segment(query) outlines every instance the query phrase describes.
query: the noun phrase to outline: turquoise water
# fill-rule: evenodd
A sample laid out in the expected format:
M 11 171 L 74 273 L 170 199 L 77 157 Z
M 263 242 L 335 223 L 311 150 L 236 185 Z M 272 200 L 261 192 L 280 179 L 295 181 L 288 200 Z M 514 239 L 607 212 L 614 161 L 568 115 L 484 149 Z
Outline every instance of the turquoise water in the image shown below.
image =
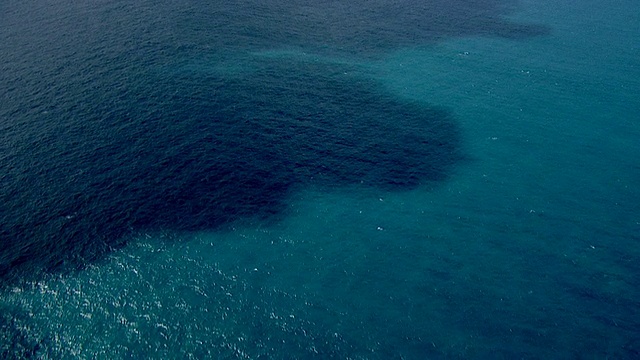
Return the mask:
M 211 65 L 205 57 L 173 67 L 175 73 L 250 74 L 256 58 L 343 65 L 359 76 L 375 81 L 399 99 L 447 109 L 459 124 L 465 159 L 456 164 L 447 179 L 397 191 L 346 184 L 334 187 L 307 185 L 290 192 L 281 216 L 276 219 L 242 218 L 216 230 L 139 232 L 132 241 L 76 272 L 51 273 L 11 285 L 1 293 L 1 306 L 13 314 L 10 322 L 18 336 L 2 339 L 4 355 L 30 354 L 39 358 L 214 358 L 487 359 L 610 358 L 631 359 L 640 357 L 640 78 L 640 16 L 635 1 L 545 1 L 520 1 L 509 20 L 549 26 L 550 34 L 522 40 L 480 36 L 459 37 L 423 45 L 398 48 L 365 60 L 349 55 L 333 56 L 283 48 L 235 55 Z

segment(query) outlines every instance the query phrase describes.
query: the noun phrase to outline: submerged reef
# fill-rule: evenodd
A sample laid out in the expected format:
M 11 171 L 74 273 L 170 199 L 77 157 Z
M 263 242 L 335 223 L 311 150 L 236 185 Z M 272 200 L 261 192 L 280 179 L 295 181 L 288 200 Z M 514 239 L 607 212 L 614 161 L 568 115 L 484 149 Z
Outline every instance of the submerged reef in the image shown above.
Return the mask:
M 410 189 L 422 184 L 444 180 L 453 165 L 460 159 L 460 135 L 452 117 L 447 111 L 396 98 L 372 81 L 351 75 L 331 64 L 261 59 L 253 70 L 241 76 L 222 78 L 206 73 L 190 73 L 168 77 L 157 74 L 139 80 L 139 92 L 130 92 L 117 104 L 97 102 L 91 109 L 66 109 L 40 114 L 47 129 L 24 127 L 21 133 L 34 139 L 30 146 L 14 154 L 13 168 L 5 168 L 1 237 L 17 241 L 2 242 L 2 273 L 6 276 L 25 264 L 44 264 L 47 269 L 68 265 L 79 266 L 124 243 L 126 235 L 142 231 L 192 231 L 216 228 L 242 218 L 271 219 L 285 213 L 287 197 L 295 187 L 310 185 L 331 188 L 351 185 L 377 187 L 385 190 Z

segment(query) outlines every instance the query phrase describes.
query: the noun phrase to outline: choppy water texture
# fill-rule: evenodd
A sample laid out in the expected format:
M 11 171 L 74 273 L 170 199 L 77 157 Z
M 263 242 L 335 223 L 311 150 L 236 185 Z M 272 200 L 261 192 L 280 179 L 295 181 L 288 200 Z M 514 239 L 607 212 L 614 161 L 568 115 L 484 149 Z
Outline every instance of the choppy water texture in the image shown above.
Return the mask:
M 636 358 L 640 356 L 639 212 L 640 104 L 639 23 L 631 0 L 615 8 L 593 1 L 579 4 L 482 0 L 478 1 L 338 1 L 129 3 L 100 1 L 85 3 L 8 1 L 0 5 L 0 350 L 1 358 L 434 358 Z

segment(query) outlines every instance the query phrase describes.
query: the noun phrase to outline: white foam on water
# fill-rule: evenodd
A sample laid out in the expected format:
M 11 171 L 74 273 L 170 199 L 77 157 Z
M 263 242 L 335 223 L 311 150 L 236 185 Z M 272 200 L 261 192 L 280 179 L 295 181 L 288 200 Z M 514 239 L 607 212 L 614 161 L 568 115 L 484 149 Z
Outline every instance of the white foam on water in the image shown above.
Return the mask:
M 273 288 L 261 288 L 220 270 L 211 255 L 214 244 L 200 238 L 186 241 L 143 236 L 140 240 L 113 254 L 104 261 L 76 274 L 52 276 L 46 279 L 16 286 L 1 296 L 2 307 L 13 310 L 23 318 L 18 333 L 29 338 L 35 349 L 26 349 L 41 358 L 77 357 L 82 358 L 254 358 L 262 355 L 278 357 L 289 352 L 301 356 L 339 352 L 346 342 L 339 337 L 331 337 L 317 331 L 314 324 L 304 318 L 305 309 L 313 305 L 309 302 Z

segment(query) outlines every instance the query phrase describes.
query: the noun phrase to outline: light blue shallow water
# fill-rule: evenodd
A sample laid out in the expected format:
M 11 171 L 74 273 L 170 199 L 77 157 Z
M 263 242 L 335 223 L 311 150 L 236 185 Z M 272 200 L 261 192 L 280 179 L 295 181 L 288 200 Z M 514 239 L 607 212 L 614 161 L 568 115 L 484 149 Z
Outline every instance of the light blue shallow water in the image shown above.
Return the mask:
M 326 64 L 380 85 L 389 97 L 446 109 L 460 128 L 463 159 L 452 166 L 447 177 L 397 191 L 345 182 L 335 186 L 312 183 L 293 186 L 276 218 L 242 217 L 215 229 L 138 231 L 126 245 L 88 262 L 81 272 L 53 272 L 13 282 L 1 292 L 3 356 L 47 358 L 206 358 L 494 359 L 605 358 L 633 359 L 640 357 L 640 95 L 640 20 L 635 2 L 624 0 L 613 3 L 594 1 L 522 1 L 508 17 L 511 21 L 548 26 L 551 33 L 522 40 L 481 36 L 465 36 L 392 49 L 363 59 L 351 54 L 331 54 L 283 46 L 219 56 L 188 56 L 153 67 L 160 74 L 238 78 L 254 73 L 262 60 L 309 64 Z

